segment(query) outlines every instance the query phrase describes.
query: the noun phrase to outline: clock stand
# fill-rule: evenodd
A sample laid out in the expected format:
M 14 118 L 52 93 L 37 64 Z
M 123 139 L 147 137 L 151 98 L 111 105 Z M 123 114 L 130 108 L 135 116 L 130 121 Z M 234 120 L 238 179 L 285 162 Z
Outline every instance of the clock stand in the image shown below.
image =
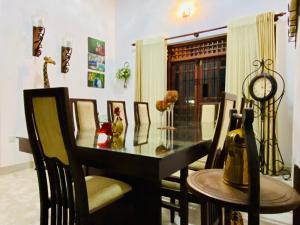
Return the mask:
M 285 91 L 285 83 L 283 77 L 277 72 L 271 68 L 273 65 L 273 61 L 269 59 L 267 60 L 255 60 L 252 65 L 256 67 L 256 69 L 246 76 L 243 82 L 242 91 L 243 97 L 249 100 L 253 100 L 253 106 L 254 108 L 257 127 L 256 139 L 258 143 L 259 147 L 260 169 L 263 174 L 276 175 L 281 175 L 287 180 L 290 176 L 290 172 L 285 169 L 283 159 L 279 148 L 276 129 L 277 129 L 276 119 L 278 110 Z

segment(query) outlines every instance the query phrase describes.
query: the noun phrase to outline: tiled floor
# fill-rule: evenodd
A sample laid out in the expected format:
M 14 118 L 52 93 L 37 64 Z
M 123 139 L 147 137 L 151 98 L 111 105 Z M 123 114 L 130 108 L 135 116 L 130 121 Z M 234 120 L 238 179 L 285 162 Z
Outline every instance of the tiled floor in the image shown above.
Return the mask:
M 0 225 L 39 225 L 39 201 L 37 181 L 36 175 L 34 169 L 28 169 L 5 175 L 0 175 Z M 285 214 L 267 215 L 261 215 L 261 225 L 287 225 L 292 224 L 292 213 L 283 213 Z M 200 225 L 200 210 L 198 205 L 194 204 L 190 204 L 190 214 L 189 221 L 191 225 Z M 162 225 L 172 225 L 169 221 L 169 211 L 164 209 L 162 211 Z M 179 217 L 176 215 L 175 224 L 179 225 Z

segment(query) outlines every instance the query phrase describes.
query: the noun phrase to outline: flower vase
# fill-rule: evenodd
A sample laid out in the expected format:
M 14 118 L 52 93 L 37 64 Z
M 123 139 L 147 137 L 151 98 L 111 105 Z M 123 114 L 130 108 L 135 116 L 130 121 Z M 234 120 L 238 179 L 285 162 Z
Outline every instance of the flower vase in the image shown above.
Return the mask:
M 164 129 L 163 124 L 163 111 L 161 111 L 160 114 L 160 127 L 157 129 Z
M 170 129 L 175 129 L 174 124 L 174 107 L 175 103 L 171 103 L 170 108 L 170 119 L 171 123 L 170 121 L 171 125 L 170 123 Z

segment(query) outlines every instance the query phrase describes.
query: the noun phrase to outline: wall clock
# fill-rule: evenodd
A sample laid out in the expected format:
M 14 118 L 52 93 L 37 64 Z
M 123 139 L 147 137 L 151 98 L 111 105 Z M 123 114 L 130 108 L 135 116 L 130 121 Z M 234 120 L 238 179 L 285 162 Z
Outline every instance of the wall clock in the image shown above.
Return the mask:
M 270 100 L 271 98 L 275 96 L 277 89 L 277 83 L 276 79 L 272 76 L 266 73 L 263 73 L 259 75 L 254 77 L 250 82 L 249 87 L 249 93 L 253 99 L 254 99 L 257 101 L 262 102 Z

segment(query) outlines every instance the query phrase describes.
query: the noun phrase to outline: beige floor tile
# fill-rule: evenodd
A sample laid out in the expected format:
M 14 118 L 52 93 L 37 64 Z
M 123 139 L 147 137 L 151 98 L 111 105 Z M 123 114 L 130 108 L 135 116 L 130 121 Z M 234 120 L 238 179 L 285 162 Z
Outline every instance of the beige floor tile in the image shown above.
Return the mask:
M 38 185 L 35 170 L 31 169 L 28 169 L 19 171 L 6 175 L 0 175 L 0 225 L 39 225 L 39 204 Z M 288 225 L 292 224 L 292 213 L 283 213 L 285 214 L 265 215 L 261 215 L 261 225 Z M 196 204 L 189 204 L 189 225 L 200 225 L 200 207 Z M 180 225 L 180 218 L 176 213 L 175 224 L 170 223 L 169 209 L 162 209 L 162 225 Z M 247 216 L 244 216 L 247 225 Z

